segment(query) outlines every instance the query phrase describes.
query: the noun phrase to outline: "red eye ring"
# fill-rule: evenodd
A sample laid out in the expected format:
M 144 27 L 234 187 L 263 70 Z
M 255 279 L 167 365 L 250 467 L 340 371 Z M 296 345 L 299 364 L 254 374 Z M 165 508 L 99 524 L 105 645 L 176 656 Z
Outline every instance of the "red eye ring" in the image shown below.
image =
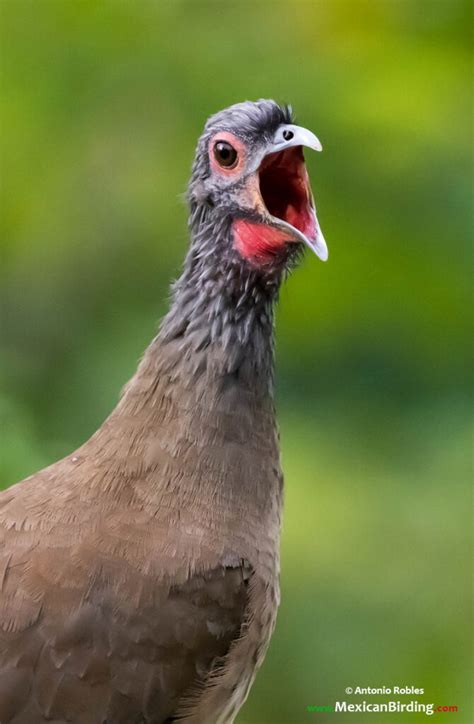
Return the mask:
M 245 144 L 241 139 L 231 132 L 224 130 L 220 130 L 213 135 L 209 140 L 208 151 L 211 171 L 223 177 L 227 176 L 235 178 L 242 172 L 245 166 L 247 155 L 247 148 Z M 221 154 L 222 144 L 229 147 L 235 151 L 236 157 L 231 165 L 222 165 L 220 158 Z M 233 151 L 230 152 L 233 159 Z M 229 161 L 226 157 L 225 162 Z
M 229 169 L 234 168 L 238 162 L 238 152 L 230 143 L 224 140 L 218 140 L 214 145 L 213 151 L 215 159 L 220 166 Z

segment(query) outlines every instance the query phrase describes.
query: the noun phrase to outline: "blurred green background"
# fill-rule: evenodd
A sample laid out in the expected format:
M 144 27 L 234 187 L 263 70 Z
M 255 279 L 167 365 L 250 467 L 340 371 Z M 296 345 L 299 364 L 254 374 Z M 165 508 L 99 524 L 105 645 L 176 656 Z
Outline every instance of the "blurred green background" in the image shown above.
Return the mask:
M 124 2 L 3 0 L 1 4 L 2 172 L 1 227 L 1 485 L 6 486 L 74 449 L 96 429 L 113 405 L 166 308 L 169 281 L 178 274 L 187 243 L 186 209 L 182 201 L 197 138 L 208 114 L 239 100 L 269 97 L 293 103 L 298 121 L 315 131 L 324 145 L 323 155 L 308 155 L 308 165 L 331 260 L 325 265 L 308 256 L 283 289 L 278 315 L 278 402 L 286 483 L 286 509 L 282 546 L 282 602 L 277 629 L 265 664 L 238 720 L 240 724 L 303 724 L 307 722 L 427 721 L 425 715 L 318 714 L 306 712 L 307 705 L 328 705 L 345 698 L 345 686 L 414 685 L 426 689 L 419 701 L 460 706 L 455 722 L 473 722 L 469 709 L 470 458 L 469 393 L 470 267 L 470 23 L 469 4 L 453 0 L 294 2 Z

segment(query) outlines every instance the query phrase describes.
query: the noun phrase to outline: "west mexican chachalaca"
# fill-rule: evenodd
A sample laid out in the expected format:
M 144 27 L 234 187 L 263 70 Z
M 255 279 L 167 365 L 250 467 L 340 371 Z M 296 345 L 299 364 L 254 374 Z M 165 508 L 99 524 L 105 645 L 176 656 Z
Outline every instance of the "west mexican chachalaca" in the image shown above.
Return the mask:
M 188 191 L 191 243 L 180 279 L 173 285 L 171 307 L 115 409 L 92 437 L 72 454 L 4 491 L 0 497 L 0 724 L 135 724 L 177 722 L 215 724 L 234 721 L 264 657 L 274 627 L 279 598 L 279 536 L 282 501 L 282 480 L 272 392 L 273 348 L 273 308 L 281 281 L 307 244 L 325 261 L 328 251 L 319 227 L 301 146 L 322 149 L 313 133 L 292 123 L 291 110 L 270 100 L 240 103 L 210 117 L 199 141 Z

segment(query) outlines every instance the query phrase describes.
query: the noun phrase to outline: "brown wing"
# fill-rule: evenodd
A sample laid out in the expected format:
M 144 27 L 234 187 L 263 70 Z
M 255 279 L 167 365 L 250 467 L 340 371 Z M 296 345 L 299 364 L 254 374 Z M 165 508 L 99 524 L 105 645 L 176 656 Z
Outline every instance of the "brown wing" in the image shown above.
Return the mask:
M 77 536 L 72 522 L 68 545 L 68 534 L 32 531 L 14 506 L 15 516 L 3 516 L 0 537 L 0 723 L 5 724 L 37 724 L 44 722 L 83 724 L 156 724 L 171 720 L 184 694 L 199 685 L 227 652 L 232 641 L 239 635 L 247 604 L 247 591 L 251 571 L 246 567 L 219 567 L 193 576 L 176 586 L 172 581 L 157 583 L 156 579 L 122 560 L 97 554 L 97 560 L 92 561 L 73 543 Z M 0 500 L 7 509 L 15 493 L 14 489 L 1 494 Z

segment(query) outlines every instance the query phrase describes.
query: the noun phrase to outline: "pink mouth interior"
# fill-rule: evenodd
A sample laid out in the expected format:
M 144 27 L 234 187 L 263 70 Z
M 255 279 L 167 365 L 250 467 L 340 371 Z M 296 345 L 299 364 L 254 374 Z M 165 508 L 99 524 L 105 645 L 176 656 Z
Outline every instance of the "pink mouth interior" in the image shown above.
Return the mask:
M 260 192 L 267 209 L 270 214 L 290 224 L 300 231 L 309 239 L 314 239 L 316 235 L 316 229 L 315 218 L 311 203 L 311 193 L 301 145 L 265 156 L 259 170 Z

